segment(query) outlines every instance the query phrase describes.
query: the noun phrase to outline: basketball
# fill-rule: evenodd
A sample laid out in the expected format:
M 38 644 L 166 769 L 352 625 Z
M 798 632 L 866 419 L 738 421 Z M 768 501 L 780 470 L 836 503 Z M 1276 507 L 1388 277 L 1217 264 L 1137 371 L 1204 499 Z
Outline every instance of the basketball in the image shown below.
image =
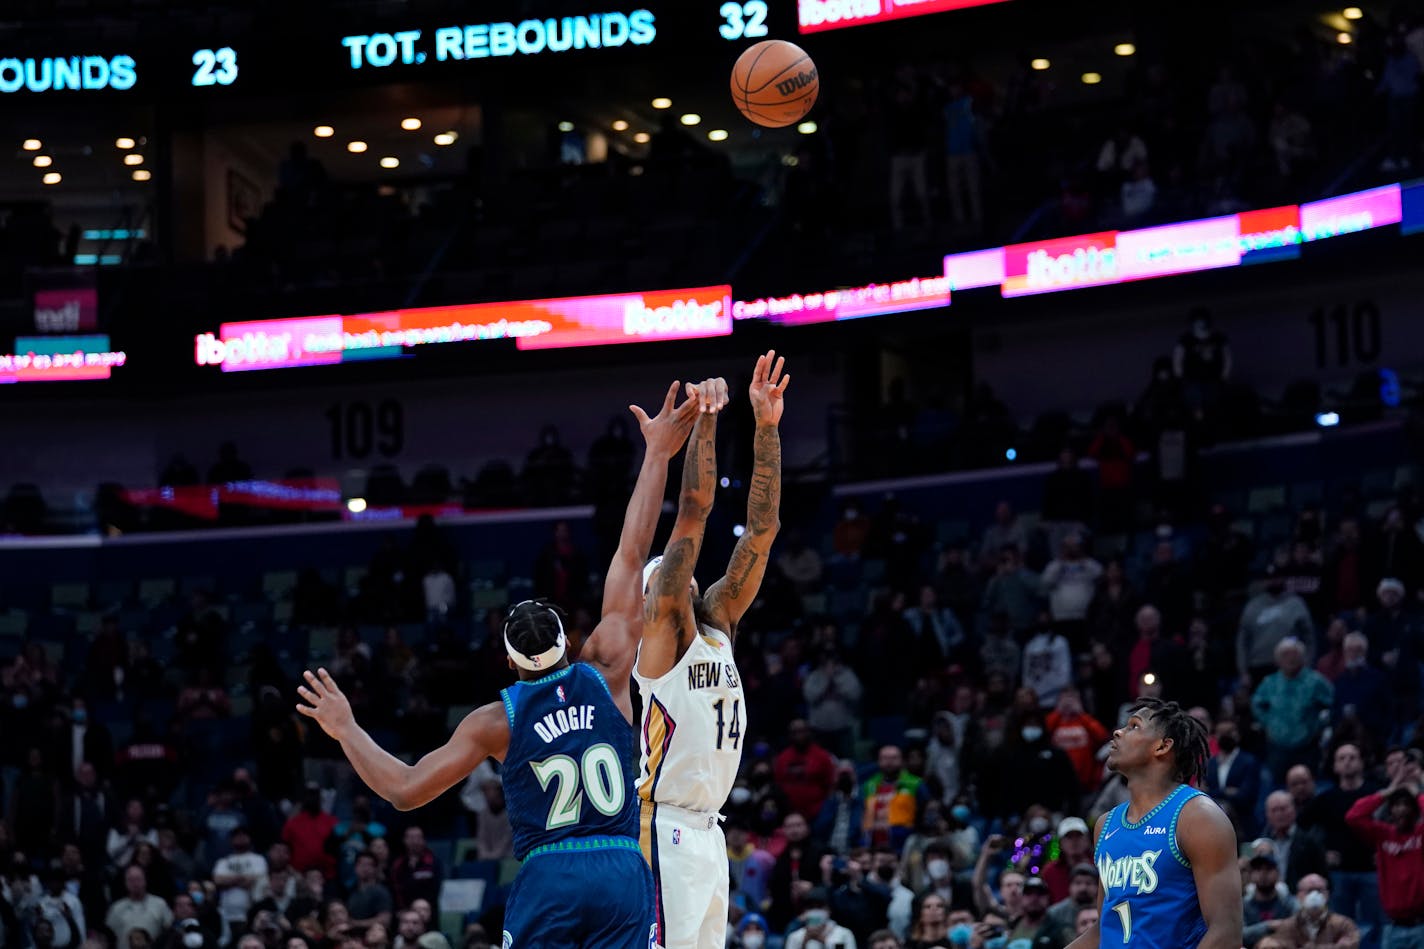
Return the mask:
M 804 50 L 792 43 L 779 40 L 767 40 L 749 47 L 741 54 L 733 68 L 731 79 L 732 96 L 737 107 L 747 119 L 761 126 L 772 128 L 784 127 L 797 122 L 808 113 L 816 101 L 819 89 L 819 80 L 816 66 Z

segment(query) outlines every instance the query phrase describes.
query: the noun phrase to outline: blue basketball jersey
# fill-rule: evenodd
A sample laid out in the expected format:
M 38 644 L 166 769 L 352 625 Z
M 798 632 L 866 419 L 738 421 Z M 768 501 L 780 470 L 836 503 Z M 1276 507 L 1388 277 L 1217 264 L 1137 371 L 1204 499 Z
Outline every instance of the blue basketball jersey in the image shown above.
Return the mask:
M 585 663 L 576 663 L 538 679 L 516 683 L 501 692 L 510 728 L 510 741 L 501 775 L 512 830 L 515 857 L 521 860 L 536 849 L 572 842 L 567 849 L 577 850 L 579 838 L 610 837 L 637 838 L 638 810 L 632 784 L 637 773 L 634 730 L 617 706 L 601 673 Z
M 1100 920 L 1100 949 L 1128 946 L 1150 949 L 1195 949 L 1207 928 L 1199 903 L 1195 881 L 1189 862 L 1177 843 L 1178 823 L 1183 806 L 1203 793 L 1181 784 L 1138 823 L 1127 822 L 1127 803 L 1119 804 L 1107 817 L 1096 845 L 1095 858 L 1104 895 Z

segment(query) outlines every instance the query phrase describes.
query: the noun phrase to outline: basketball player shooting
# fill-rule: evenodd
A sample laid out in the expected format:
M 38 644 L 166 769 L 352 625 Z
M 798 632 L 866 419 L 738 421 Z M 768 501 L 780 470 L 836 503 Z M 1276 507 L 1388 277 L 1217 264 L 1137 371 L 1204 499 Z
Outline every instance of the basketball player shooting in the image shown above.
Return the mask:
M 676 408 L 677 382 L 670 389 L 660 412 L 653 419 L 632 405 L 646 443 L 645 457 L 625 519 L 620 544 L 606 576 L 601 620 L 583 647 L 580 662 L 570 666 L 561 610 L 546 601 L 525 601 L 510 609 L 504 628 L 505 652 L 520 681 L 501 693 L 501 699 L 469 713 L 446 744 L 409 766 L 380 748 L 356 722 L 348 701 L 326 669 L 306 672 L 297 709 L 337 741 L 365 784 L 401 811 L 421 807 L 461 781 L 488 756 L 505 762 L 502 776 L 517 858 L 523 862 L 509 895 L 503 939 L 504 949 L 646 949 L 652 943 L 654 919 L 652 879 L 637 842 L 637 799 L 633 792 L 633 717 L 628 678 L 642 628 L 642 564 L 651 546 L 665 486 L 667 462 L 679 451 L 701 410 L 714 411 L 726 403 L 725 382 L 713 380 L 689 389 L 691 398 Z
M 1095 859 L 1100 878 L 1099 923 L 1072 942 L 1067 949 L 1113 949 L 1124 946 L 1152 949 L 1241 949 L 1243 923 L 1242 890 L 1235 833 L 1229 820 L 1214 800 L 1188 785 L 1200 777 L 1207 756 L 1206 730 L 1175 702 L 1141 699 L 1124 726 L 1113 733 L 1106 765 L 1126 778 L 1129 800 L 1098 819 Z
M 718 812 L 728 796 L 740 764 L 746 700 L 732 651 L 737 625 L 758 592 L 779 525 L 781 450 L 778 427 L 790 378 L 782 374 L 784 362 L 771 351 L 758 360 L 748 394 L 757 425 L 746 529 L 735 548 L 726 575 L 699 597 L 693 575 L 716 488 L 715 413 L 698 417 L 686 454 L 678 515 L 665 554 L 645 567 L 646 617 L 634 672 L 644 707 L 638 793 L 642 803 L 640 842 L 653 874 L 658 932 L 664 949 L 723 949 L 727 927 L 729 867 Z

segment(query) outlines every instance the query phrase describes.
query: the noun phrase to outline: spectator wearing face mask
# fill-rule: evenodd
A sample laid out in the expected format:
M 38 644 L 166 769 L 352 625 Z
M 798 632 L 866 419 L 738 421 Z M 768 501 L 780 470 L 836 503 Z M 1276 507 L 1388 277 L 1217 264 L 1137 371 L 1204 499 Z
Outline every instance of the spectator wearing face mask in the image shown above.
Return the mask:
M 1329 911 L 1330 889 L 1325 877 L 1310 873 L 1300 879 L 1296 894 L 1298 909 L 1294 915 L 1276 922 L 1269 934 L 1257 944 L 1256 949 L 1356 949 L 1360 944 L 1360 931 L 1354 922 L 1346 916 Z
M 1002 817 L 1023 814 L 1034 804 L 1042 804 L 1054 811 L 1072 813 L 1078 809 L 1080 794 L 1077 776 L 1067 756 L 1049 742 L 1041 714 L 1035 709 L 1021 714 L 1019 730 L 1007 737 L 1003 747 L 993 755 L 988 766 L 981 771 L 979 797 L 985 816 Z
M 1233 820 L 1241 836 L 1253 836 L 1255 829 L 1254 812 L 1260 791 L 1261 764 L 1254 756 L 1240 748 L 1239 728 L 1234 721 L 1225 720 L 1218 723 L 1216 729 L 1218 753 L 1209 759 L 1205 768 L 1205 790 L 1220 805 Z
M 728 945 L 728 949 L 761 949 L 765 946 L 768 933 L 767 922 L 764 917 L 756 913 L 749 913 L 744 915 L 737 925 L 734 936 Z
M 801 927 L 788 935 L 784 944 L 785 949 L 858 949 L 854 934 L 831 918 L 829 906 L 829 895 L 824 888 L 816 887 L 809 892 L 805 899 L 805 908 L 800 915 Z
M 844 853 L 861 838 L 864 821 L 864 801 L 856 785 L 854 766 L 849 762 L 843 762 L 836 768 L 836 781 L 831 794 L 825 799 L 815 821 L 814 830 L 817 838 L 826 841 L 835 853 Z
M 923 863 L 925 871 L 925 880 L 924 887 L 918 895 L 922 898 L 927 894 L 938 894 L 948 906 L 954 902 L 954 882 L 952 876 L 952 856 L 946 843 L 942 841 L 934 841 L 927 845 L 923 853 Z
M 876 851 L 872 858 L 873 874 L 866 885 L 882 889 L 887 896 L 886 921 L 891 931 L 902 939 L 907 932 L 913 915 L 914 891 L 906 885 L 901 876 L 899 858 L 895 852 L 887 848 Z M 867 942 L 874 945 L 875 937 L 873 933 Z

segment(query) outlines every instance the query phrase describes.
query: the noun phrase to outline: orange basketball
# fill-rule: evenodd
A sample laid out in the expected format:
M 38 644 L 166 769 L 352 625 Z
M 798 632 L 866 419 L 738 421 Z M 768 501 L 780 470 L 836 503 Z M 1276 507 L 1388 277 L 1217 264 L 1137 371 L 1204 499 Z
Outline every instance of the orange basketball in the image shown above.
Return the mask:
M 801 48 L 789 42 L 769 39 L 751 46 L 740 55 L 732 71 L 731 90 L 735 104 L 745 117 L 759 125 L 772 128 L 788 126 L 799 121 L 808 113 L 816 101 L 819 89 L 819 80 L 816 66 Z

